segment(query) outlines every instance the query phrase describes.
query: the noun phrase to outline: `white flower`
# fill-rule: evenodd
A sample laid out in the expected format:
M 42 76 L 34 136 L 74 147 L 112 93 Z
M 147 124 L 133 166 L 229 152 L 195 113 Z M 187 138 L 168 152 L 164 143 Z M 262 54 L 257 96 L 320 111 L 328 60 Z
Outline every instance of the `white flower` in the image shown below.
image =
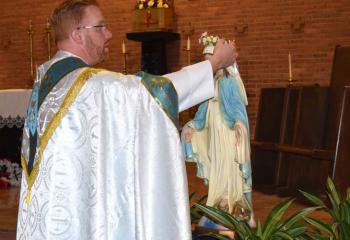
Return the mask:
M 152 0 L 147 3 L 148 7 L 152 7 L 154 5 L 154 1 Z

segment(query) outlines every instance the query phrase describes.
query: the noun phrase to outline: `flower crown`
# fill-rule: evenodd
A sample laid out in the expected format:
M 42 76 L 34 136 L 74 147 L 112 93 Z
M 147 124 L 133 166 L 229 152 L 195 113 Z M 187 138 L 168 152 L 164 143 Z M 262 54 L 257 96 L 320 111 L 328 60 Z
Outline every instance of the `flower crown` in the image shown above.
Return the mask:
M 218 42 L 219 38 L 218 36 L 208 35 L 208 33 L 206 32 L 204 32 L 199 39 L 199 43 L 203 45 L 204 46 L 203 53 L 204 54 L 213 54 L 214 49 L 217 42 Z

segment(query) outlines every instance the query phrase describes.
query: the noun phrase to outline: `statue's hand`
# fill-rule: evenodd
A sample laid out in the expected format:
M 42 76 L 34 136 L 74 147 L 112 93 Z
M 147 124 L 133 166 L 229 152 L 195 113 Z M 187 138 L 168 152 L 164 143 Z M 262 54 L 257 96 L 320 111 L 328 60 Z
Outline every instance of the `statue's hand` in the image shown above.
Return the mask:
M 236 139 L 236 146 L 240 146 L 241 145 L 242 137 L 241 130 L 239 126 L 237 125 L 235 125 L 234 128 Z
M 187 144 L 191 142 L 191 140 L 193 133 L 193 129 L 191 128 L 187 128 L 185 133 L 184 136 L 185 143 Z

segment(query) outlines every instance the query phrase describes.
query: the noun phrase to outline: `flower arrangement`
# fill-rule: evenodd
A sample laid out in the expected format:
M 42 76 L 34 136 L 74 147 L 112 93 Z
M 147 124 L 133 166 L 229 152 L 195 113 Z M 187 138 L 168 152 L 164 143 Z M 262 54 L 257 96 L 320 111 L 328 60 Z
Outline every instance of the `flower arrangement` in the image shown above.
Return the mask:
M 169 8 L 169 0 L 137 0 L 136 9 L 140 9 L 155 8 Z
M 199 44 L 203 44 L 204 47 L 203 52 L 204 55 L 208 55 L 206 54 L 212 55 L 214 51 L 214 48 L 219 39 L 219 37 L 217 36 L 208 35 L 208 33 L 206 32 L 204 32 L 199 39 Z
M 206 32 L 204 32 L 199 39 L 199 44 L 203 44 L 205 47 L 208 46 L 215 46 L 217 42 L 219 39 L 219 37 L 217 36 L 208 35 L 208 33 Z
M 6 159 L 1 159 L 0 162 L 0 187 L 5 188 L 7 188 L 7 186 L 16 187 L 20 186 L 22 171 L 21 167 L 17 163 L 13 163 Z

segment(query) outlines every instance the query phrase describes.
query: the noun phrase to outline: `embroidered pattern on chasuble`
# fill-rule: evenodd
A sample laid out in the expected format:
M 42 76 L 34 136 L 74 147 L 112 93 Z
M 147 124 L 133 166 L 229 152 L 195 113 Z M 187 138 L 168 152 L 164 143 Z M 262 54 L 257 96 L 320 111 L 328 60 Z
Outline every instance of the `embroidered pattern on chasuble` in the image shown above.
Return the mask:
M 149 92 L 153 97 L 158 104 L 179 130 L 179 117 L 178 96 L 174 86 L 170 80 L 164 77 L 154 75 L 143 72 L 138 72 L 136 75 L 142 78 L 142 83 Z
M 28 110 L 28 121 L 28 127 L 30 131 L 30 151 L 28 164 L 23 154 L 21 157 L 22 166 L 26 179 L 28 191 L 26 197 L 26 202 L 29 203 L 31 189 L 39 173 L 39 169 L 43 153 L 48 142 L 63 118 L 74 101 L 87 80 L 91 78 L 94 75 L 104 70 L 100 69 L 88 68 L 81 73 L 79 75 L 76 79 L 67 93 L 59 109 L 52 118 L 44 132 L 43 136 L 39 139 L 37 139 L 37 134 L 36 130 L 37 124 L 37 117 L 35 120 L 34 116 L 38 116 L 38 111 L 45 97 L 61 78 L 76 69 L 87 66 L 82 60 L 75 58 L 67 58 L 56 63 L 48 70 L 43 79 L 43 81 L 48 80 L 52 83 L 46 83 L 42 88 L 40 85 L 40 90 L 33 93 L 34 95 L 31 100 L 31 103 Z M 53 71 L 50 71 L 55 65 L 61 68 L 56 68 L 56 71 L 63 67 L 69 67 L 56 75 L 52 74 Z M 66 65 L 68 63 L 73 63 L 74 67 Z M 37 160 L 34 164 L 34 158 L 37 153 Z M 38 152 L 36 153 L 37 143 L 39 142 Z M 33 125 L 36 131 L 32 134 Z M 48 76 L 48 72 L 53 75 Z M 30 153 L 34 151 L 34 155 Z M 33 141 L 32 138 L 36 138 Z

